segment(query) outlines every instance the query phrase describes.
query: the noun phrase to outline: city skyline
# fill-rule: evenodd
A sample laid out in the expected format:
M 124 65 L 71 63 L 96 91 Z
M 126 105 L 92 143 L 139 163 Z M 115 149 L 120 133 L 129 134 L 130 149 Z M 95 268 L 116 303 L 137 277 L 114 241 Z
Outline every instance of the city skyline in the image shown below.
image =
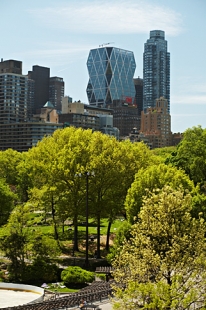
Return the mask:
M 143 55 L 144 45 L 151 30 L 164 30 L 168 43 L 168 47 L 171 57 L 171 94 L 170 107 L 172 122 L 172 132 L 182 132 L 190 127 L 200 125 L 204 128 L 206 127 L 206 73 L 204 29 L 205 24 L 204 15 L 206 11 L 206 4 L 205 0 L 189 1 L 168 0 L 167 2 L 160 0 L 151 0 L 145 1 L 137 0 L 108 2 L 108 1 L 60 1 L 49 0 L 41 1 L 37 0 L 32 4 L 24 0 L 17 2 L 13 0 L 2 0 L 0 4 L 2 15 L 1 20 L 2 36 L 1 53 L 0 57 L 5 60 L 12 59 L 23 61 L 23 74 L 27 74 L 31 70 L 33 65 L 49 67 L 51 71 L 50 76 L 58 76 L 63 78 L 65 83 L 65 95 L 69 95 L 75 100 L 80 100 L 84 103 L 88 103 L 86 91 L 89 76 L 86 63 L 90 50 L 96 48 L 105 43 L 115 47 L 132 51 L 135 57 L 136 65 L 135 78 L 143 76 Z

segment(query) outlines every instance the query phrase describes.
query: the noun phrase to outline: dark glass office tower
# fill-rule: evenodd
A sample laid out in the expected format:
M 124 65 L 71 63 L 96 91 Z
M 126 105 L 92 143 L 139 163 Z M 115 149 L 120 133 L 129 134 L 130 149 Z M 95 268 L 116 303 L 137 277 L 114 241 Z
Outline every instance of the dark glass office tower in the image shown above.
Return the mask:
M 33 114 L 37 113 L 37 111 L 43 107 L 48 100 L 49 102 L 49 90 L 50 72 L 50 68 L 49 68 L 36 65 L 32 67 L 32 71 L 29 71 L 28 74 L 29 79 L 35 80 L 34 81 L 34 97 Z
M 87 62 L 87 66 L 89 75 L 89 80 L 87 88 L 87 94 L 89 102 L 92 105 L 100 106 L 105 107 L 113 107 L 118 106 L 124 103 L 129 104 L 133 104 L 135 96 L 135 89 L 133 81 L 133 78 L 136 66 L 134 57 L 133 52 L 113 47 L 100 47 L 102 48 L 93 49 L 90 51 Z
M 143 62 L 143 108 L 145 112 L 147 108 L 151 107 L 155 107 L 156 99 L 163 97 L 168 100 L 168 112 L 170 112 L 170 54 L 167 50 L 167 42 L 165 39 L 165 35 L 164 31 L 158 30 L 150 31 L 150 37 L 144 45 Z
M 62 99 L 64 96 L 64 83 L 63 78 L 55 76 L 56 77 L 50 77 L 49 84 L 49 100 L 55 108 L 59 111 L 63 110 L 62 109 Z

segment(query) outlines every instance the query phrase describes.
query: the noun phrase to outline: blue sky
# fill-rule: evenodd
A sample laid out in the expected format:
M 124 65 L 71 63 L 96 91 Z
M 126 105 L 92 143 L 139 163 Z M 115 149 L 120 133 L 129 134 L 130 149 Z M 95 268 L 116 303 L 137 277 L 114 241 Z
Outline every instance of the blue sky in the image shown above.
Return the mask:
M 144 44 L 149 37 L 149 32 L 156 29 L 165 31 L 165 37 L 168 42 L 168 50 L 171 55 L 171 108 L 172 132 L 182 132 L 191 127 L 199 125 L 206 129 L 206 4 L 206 0 L 108 0 L 37 0 L 33 1 L 23 0 L 0 0 L 0 8 L 1 16 L 0 20 L 1 38 L 0 58 L 21 60 L 23 64 L 23 74 L 27 74 L 33 65 L 45 66 L 50 68 L 51 76 L 58 76 L 63 77 L 65 84 L 65 95 L 69 95 L 75 100 L 80 100 L 84 103 L 88 103 L 86 91 L 89 76 L 87 70 L 86 63 L 90 49 L 99 47 L 101 44 L 113 42 L 109 45 L 133 51 L 136 63 L 136 69 L 134 77 L 143 76 L 143 56 Z

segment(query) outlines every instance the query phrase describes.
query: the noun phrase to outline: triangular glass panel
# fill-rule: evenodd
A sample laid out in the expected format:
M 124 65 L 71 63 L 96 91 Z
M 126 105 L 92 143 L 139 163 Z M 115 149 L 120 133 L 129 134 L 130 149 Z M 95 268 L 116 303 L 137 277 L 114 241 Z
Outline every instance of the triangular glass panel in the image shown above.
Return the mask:
M 98 72 L 97 70 L 98 75 L 103 75 L 104 73 L 103 67 L 101 61 L 99 64 Z
M 107 63 L 108 62 L 105 61 L 101 62 L 103 70 L 104 75 L 106 73 Z
M 122 79 L 125 78 L 126 74 L 124 66 L 121 71 L 121 77 Z
M 107 74 L 106 76 L 106 80 L 109 87 L 112 77 L 112 74 Z
M 91 51 L 90 51 L 87 62 L 87 66 L 89 62 L 90 64 L 93 60 L 93 57 Z
M 91 97 L 91 101 L 89 102 L 93 103 L 97 101 L 96 100 L 95 97 L 94 92 Z
M 96 100 L 100 99 L 99 98 L 99 89 L 95 89 L 97 90 L 94 90 L 94 92 Z
M 111 47 L 107 47 L 106 50 L 107 50 L 108 58 L 109 59 L 110 59 L 113 48 Z
M 94 61 L 96 54 L 97 50 L 95 49 L 90 51 L 91 55 L 91 56 L 93 60 Z
M 99 78 L 99 82 L 100 88 L 105 87 L 104 83 L 105 77 L 104 79 L 104 75 L 99 75 L 98 78 Z
M 90 79 L 89 80 L 87 87 L 88 88 L 86 89 L 91 91 L 93 87 L 92 86 Z
M 117 98 L 117 93 L 116 89 L 112 89 L 111 92 L 111 94 L 112 100 L 116 100 Z
M 125 59 L 126 53 L 125 52 L 126 51 L 122 52 L 122 56 L 123 64 Z
M 99 50 L 97 50 L 96 55 L 94 60 L 95 62 L 99 62 L 100 61 Z
M 92 76 L 90 78 L 92 86 L 94 86 L 94 82 L 96 81 L 96 75 Z
M 90 77 L 96 75 L 97 75 L 96 69 L 94 63 L 91 68 L 90 75 Z
M 102 93 L 102 96 L 105 101 L 107 90 L 107 88 L 103 88 L 101 89 Z
M 109 61 L 107 67 L 106 71 L 106 75 L 109 75 L 107 74 L 111 75 L 112 73 L 112 69 Z
M 105 103 L 106 101 L 106 104 L 112 103 L 111 94 L 110 95 L 110 90 L 108 90 L 107 93 Z
M 95 62 L 95 68 L 98 75 L 99 65 L 100 67 L 100 62 Z
M 116 65 L 116 62 L 112 60 L 111 62 L 110 60 L 110 63 L 113 73 Z
M 106 57 L 105 48 L 100 48 L 99 51 L 99 56 L 101 61 L 105 61 L 106 59 Z
M 94 82 L 93 85 L 94 90 L 95 89 L 100 88 L 98 86 L 99 84 L 98 77 L 96 77 Z
M 99 101 L 103 101 L 103 99 L 104 99 L 102 94 L 102 90 L 100 88 L 99 93 L 98 101 L 99 99 Z
M 111 79 L 110 85 L 110 89 L 114 89 L 116 86 L 114 80 L 115 79 Z
M 115 62 L 116 62 L 116 60 L 115 53 L 114 48 L 110 56 L 110 61 Z
M 120 53 L 118 59 L 118 64 L 122 65 L 123 64 L 122 55 Z
M 98 88 L 99 90 L 100 86 L 99 77 L 98 79 L 97 77 L 95 88 Z

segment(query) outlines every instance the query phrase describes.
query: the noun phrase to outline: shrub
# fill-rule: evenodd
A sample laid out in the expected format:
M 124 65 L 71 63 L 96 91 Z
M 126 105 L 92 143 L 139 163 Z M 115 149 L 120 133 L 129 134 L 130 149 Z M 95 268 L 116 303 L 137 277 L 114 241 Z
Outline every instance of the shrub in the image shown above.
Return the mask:
M 98 278 L 103 281 L 106 281 L 106 274 L 98 273 L 96 273 L 96 278 Z
M 87 271 L 77 266 L 69 266 L 69 267 L 62 271 L 61 276 L 62 282 L 63 280 L 65 284 L 73 283 L 74 284 L 82 284 L 86 283 L 93 282 L 95 278 L 95 274 L 93 272 Z
M 54 264 L 50 264 L 47 262 L 38 258 L 30 265 L 26 266 L 25 271 L 23 275 L 23 279 L 22 279 L 24 283 L 29 283 L 27 284 L 34 283 L 53 282 L 58 280 L 58 267 Z

